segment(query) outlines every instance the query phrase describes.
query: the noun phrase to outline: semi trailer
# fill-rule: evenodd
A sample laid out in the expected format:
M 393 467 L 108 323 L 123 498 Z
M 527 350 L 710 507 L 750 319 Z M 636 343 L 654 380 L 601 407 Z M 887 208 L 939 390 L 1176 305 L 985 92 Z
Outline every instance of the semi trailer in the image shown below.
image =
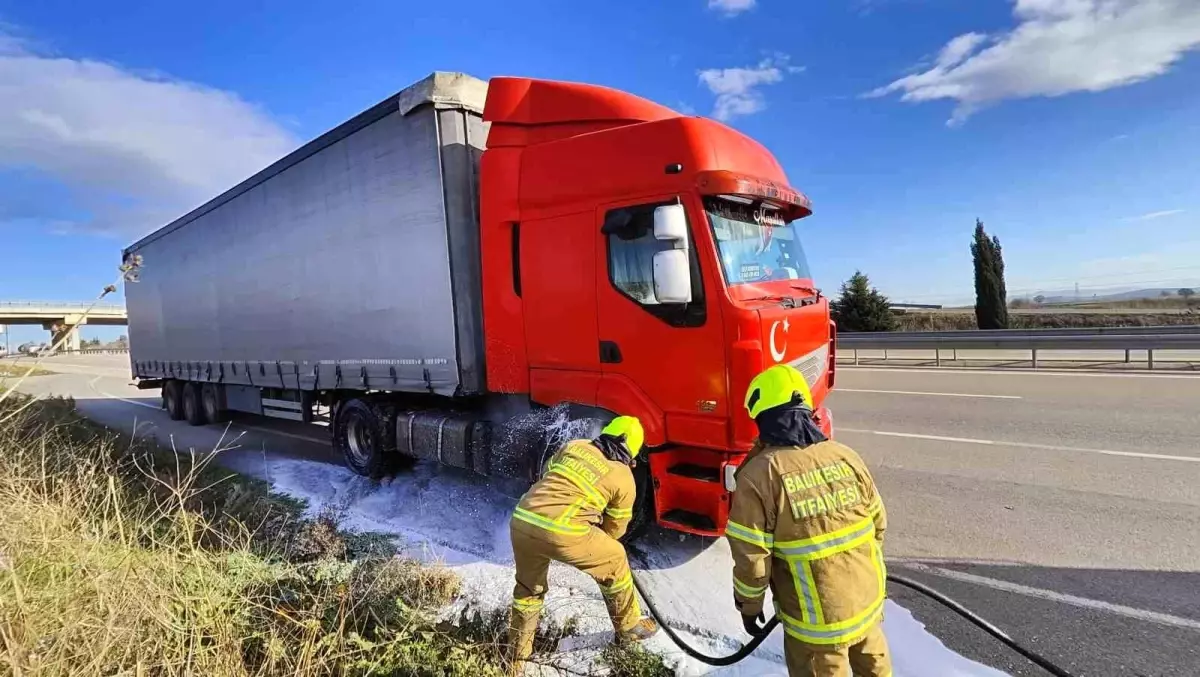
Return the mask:
M 687 116 L 628 93 L 593 85 L 513 77 L 479 80 L 463 74 L 437 72 L 304 145 L 225 192 L 125 249 L 125 261 L 138 261 L 140 280 L 127 285 L 131 369 L 141 389 L 159 389 L 170 418 L 198 425 L 223 422 L 232 411 L 327 425 L 333 446 L 354 472 L 377 479 L 422 459 L 485 475 L 534 479 L 563 437 L 590 434 L 616 414 L 636 415 L 645 426 L 647 451 L 637 470 L 639 493 L 636 521 L 708 536 L 723 534 L 735 470 L 757 434 L 741 400 L 751 377 L 772 364 L 791 363 L 811 385 L 819 426 L 832 435 L 832 417 L 823 403 L 834 384 L 836 334 L 826 298 L 815 288 L 799 235 L 798 220 L 811 214 L 810 200 L 790 185 L 780 164 L 761 144 L 714 120 Z

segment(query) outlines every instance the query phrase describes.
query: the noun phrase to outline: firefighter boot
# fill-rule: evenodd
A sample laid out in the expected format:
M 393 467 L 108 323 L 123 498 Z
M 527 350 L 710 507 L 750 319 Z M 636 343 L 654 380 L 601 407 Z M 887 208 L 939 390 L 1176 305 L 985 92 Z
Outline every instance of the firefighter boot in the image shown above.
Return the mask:
M 521 673 L 524 663 L 531 655 L 541 612 L 541 600 L 537 598 L 527 600 L 515 600 L 511 612 L 508 633 L 508 652 L 507 657 L 510 663 L 510 674 L 517 675 Z
M 644 641 L 650 638 L 659 631 L 659 625 L 653 618 L 647 617 L 643 617 L 632 627 L 617 634 L 617 643 L 622 644 L 627 644 Z

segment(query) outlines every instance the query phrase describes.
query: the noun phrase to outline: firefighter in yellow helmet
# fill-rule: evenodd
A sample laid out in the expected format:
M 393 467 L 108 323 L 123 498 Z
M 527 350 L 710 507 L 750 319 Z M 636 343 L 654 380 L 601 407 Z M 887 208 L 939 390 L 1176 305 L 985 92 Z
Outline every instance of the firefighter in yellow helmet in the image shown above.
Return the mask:
M 734 560 L 734 599 L 748 633 L 759 634 L 766 589 L 771 588 L 778 616 L 785 631 L 785 654 L 789 675 L 820 677 L 891 677 L 892 668 L 881 622 L 886 592 L 882 542 L 887 516 L 871 475 L 856 451 L 826 438 L 812 420 L 812 396 L 802 374 L 789 365 L 775 365 L 752 380 L 744 404 L 759 428 L 759 439 L 739 470 L 726 532 Z
M 547 573 L 551 560 L 567 563 L 592 577 L 599 585 L 619 642 L 638 641 L 651 637 L 659 628 L 652 618 L 642 618 L 624 548 L 617 539 L 623 536 L 633 515 L 637 487 L 631 472 L 644 441 L 644 430 L 636 417 L 620 416 L 608 424 L 596 439 L 568 441 L 550 460 L 545 475 L 526 492 L 515 509 L 510 525 L 516 572 L 509 633 L 510 650 L 515 671 L 529 657 L 547 589 Z

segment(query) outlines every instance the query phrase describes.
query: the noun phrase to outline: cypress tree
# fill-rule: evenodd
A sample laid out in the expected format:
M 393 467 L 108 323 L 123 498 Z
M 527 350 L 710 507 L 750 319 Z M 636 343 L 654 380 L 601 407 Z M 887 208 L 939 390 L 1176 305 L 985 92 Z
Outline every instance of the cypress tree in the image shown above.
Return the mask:
M 978 329 L 1001 329 L 1008 328 L 1008 313 L 1004 275 L 1004 266 L 1000 242 L 996 236 L 989 237 L 985 231 L 983 222 L 977 219 L 974 236 L 971 248 L 974 264 L 976 300 L 975 311 Z

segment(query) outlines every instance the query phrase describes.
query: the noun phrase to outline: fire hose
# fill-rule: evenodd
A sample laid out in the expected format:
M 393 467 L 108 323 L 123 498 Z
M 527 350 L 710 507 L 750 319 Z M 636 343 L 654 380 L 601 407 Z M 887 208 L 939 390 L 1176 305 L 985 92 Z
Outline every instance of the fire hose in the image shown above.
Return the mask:
M 921 583 L 905 577 L 888 574 L 887 581 L 911 589 L 939 603 L 978 627 L 1027 659 L 1056 677 L 1076 677 L 1035 651 L 1019 643 L 998 627 L 968 609 L 948 596 Z M 633 583 L 650 613 L 671 640 L 685 653 L 695 659 L 709 665 L 721 667 L 735 664 L 753 653 L 769 636 L 780 622 L 778 616 L 773 616 L 765 625 L 760 633 L 734 653 L 727 656 L 709 656 L 691 646 L 668 625 L 635 575 Z

